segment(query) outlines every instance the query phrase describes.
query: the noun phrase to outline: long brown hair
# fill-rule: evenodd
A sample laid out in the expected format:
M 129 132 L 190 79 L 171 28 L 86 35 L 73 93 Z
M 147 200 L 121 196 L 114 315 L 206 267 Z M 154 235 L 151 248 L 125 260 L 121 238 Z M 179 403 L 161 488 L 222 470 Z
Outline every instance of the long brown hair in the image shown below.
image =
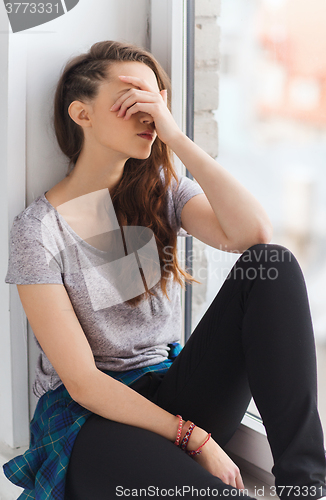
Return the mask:
M 154 232 L 159 255 L 161 270 L 161 280 L 150 291 L 145 284 L 146 292 L 125 302 L 134 307 L 142 300 L 150 295 L 156 295 L 155 291 L 159 285 L 168 299 L 167 288 L 167 280 L 172 278 L 184 288 L 184 282 L 181 276 L 187 281 L 197 281 L 179 266 L 177 254 L 177 235 L 168 222 L 166 207 L 167 192 L 173 181 L 179 182 L 174 168 L 171 150 L 157 137 L 153 144 L 150 156 L 144 160 L 130 158 L 126 161 L 122 177 L 119 183 L 110 193 L 117 218 L 121 226 L 134 225 L 149 227 Z M 171 89 L 169 77 L 161 66 L 150 53 L 134 45 L 112 41 L 102 41 L 94 44 L 87 53 L 81 54 L 69 60 L 64 68 L 57 85 L 54 100 L 54 129 L 58 143 L 62 151 L 69 159 L 67 175 L 71 172 L 84 145 L 84 134 L 82 128 L 71 119 L 68 112 L 69 105 L 76 100 L 92 100 L 97 96 L 100 83 L 109 79 L 110 65 L 115 62 L 135 61 L 144 63 L 152 69 L 156 76 L 160 91 L 167 88 L 169 110 L 171 103 Z M 160 172 L 164 174 L 164 182 L 161 177 Z M 171 257 L 166 260 L 166 254 Z

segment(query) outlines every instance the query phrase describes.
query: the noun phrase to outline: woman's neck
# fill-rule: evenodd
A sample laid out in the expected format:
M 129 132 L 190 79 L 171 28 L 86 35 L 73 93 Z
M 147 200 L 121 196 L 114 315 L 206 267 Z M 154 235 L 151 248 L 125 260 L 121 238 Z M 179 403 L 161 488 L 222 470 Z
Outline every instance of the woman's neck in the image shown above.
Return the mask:
M 101 156 L 95 152 L 90 151 L 81 153 L 71 173 L 66 178 L 66 188 L 72 193 L 77 196 L 100 190 L 106 188 L 110 191 L 119 183 L 122 177 L 125 163 L 128 158 L 119 153 L 107 151 L 105 156 Z

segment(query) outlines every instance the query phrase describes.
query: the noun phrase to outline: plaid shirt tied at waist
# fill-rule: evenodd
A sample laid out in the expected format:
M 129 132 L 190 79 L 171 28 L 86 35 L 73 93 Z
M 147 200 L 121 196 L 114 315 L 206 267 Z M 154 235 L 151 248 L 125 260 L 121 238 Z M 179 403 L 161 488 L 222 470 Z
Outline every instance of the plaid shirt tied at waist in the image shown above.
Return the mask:
M 28 450 L 22 455 L 16 457 L 4 464 L 3 469 L 6 476 L 13 484 L 25 489 L 16 500 L 64 500 L 65 486 L 65 477 L 74 442 L 81 427 L 92 414 L 72 399 L 62 383 L 57 389 L 45 393 L 39 400 L 35 410 L 33 418 L 30 424 L 30 445 Z M 160 364 L 123 372 L 103 371 L 107 374 L 127 385 L 130 385 L 148 372 L 156 372 L 165 373 L 182 349 L 180 343 L 169 344 L 170 349 L 169 358 Z

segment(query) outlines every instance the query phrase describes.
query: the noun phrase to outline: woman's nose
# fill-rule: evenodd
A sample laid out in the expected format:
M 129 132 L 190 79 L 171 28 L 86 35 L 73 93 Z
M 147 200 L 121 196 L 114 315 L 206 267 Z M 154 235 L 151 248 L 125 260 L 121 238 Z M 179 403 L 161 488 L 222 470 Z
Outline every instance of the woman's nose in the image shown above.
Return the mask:
M 152 116 L 150 114 L 146 113 L 141 113 L 139 119 L 141 123 L 146 124 L 150 124 L 154 122 L 154 120 Z

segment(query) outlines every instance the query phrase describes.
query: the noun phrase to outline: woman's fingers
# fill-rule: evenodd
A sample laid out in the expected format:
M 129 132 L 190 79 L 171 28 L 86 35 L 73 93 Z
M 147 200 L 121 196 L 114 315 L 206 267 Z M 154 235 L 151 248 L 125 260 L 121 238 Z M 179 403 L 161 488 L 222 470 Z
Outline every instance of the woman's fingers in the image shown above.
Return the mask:
M 228 482 L 225 483 L 233 487 L 236 487 L 236 483 L 235 478 L 230 479 Z
M 235 467 L 231 472 L 230 480 L 228 484 L 239 489 L 243 489 L 244 487 L 244 486 L 240 472 L 239 468 L 234 464 L 234 468 Z
M 154 122 L 154 112 L 154 107 L 157 105 L 154 103 L 136 103 L 127 110 L 123 119 L 128 120 L 131 116 L 132 115 L 139 112 L 142 112 L 152 116 Z
M 116 111 L 124 104 L 128 101 L 128 106 L 132 105 L 132 101 L 133 99 L 135 103 L 138 100 L 143 100 L 141 101 L 145 102 L 154 98 L 153 94 L 146 91 L 143 91 L 135 89 L 131 89 L 122 96 L 114 103 L 115 104 L 111 107 L 111 111 Z
M 240 472 L 239 473 L 236 478 L 236 487 L 239 489 L 244 489 L 244 486 L 242 478 Z
M 124 116 L 127 110 L 133 106 L 137 103 L 154 103 L 158 101 L 158 94 L 154 95 L 145 91 L 139 91 L 133 90 L 126 93 L 123 97 L 119 99 L 111 109 L 113 111 L 119 111 L 117 116 L 119 117 Z
M 137 77 L 120 75 L 119 78 L 124 82 L 133 84 L 134 86 L 139 88 L 139 89 L 151 92 L 157 92 L 154 88 L 150 86 L 146 80 Z
M 113 105 L 111 108 L 111 111 L 117 111 L 120 109 L 118 116 L 123 116 L 127 108 L 131 107 L 137 102 L 157 102 L 161 103 L 161 99 L 167 106 L 167 90 L 165 89 L 158 92 L 151 87 L 148 82 L 142 79 L 136 77 L 126 76 L 119 76 L 119 78 L 126 82 L 131 84 L 138 88 L 131 89 L 123 94 Z
M 230 485 L 237 488 L 238 489 L 244 489 L 244 486 L 240 471 L 237 467 L 235 465 L 235 469 L 231 470 L 229 474 L 228 481 L 223 481 Z
M 160 93 L 163 99 L 165 104 L 167 105 L 167 90 L 165 89 L 163 90 L 161 90 Z

